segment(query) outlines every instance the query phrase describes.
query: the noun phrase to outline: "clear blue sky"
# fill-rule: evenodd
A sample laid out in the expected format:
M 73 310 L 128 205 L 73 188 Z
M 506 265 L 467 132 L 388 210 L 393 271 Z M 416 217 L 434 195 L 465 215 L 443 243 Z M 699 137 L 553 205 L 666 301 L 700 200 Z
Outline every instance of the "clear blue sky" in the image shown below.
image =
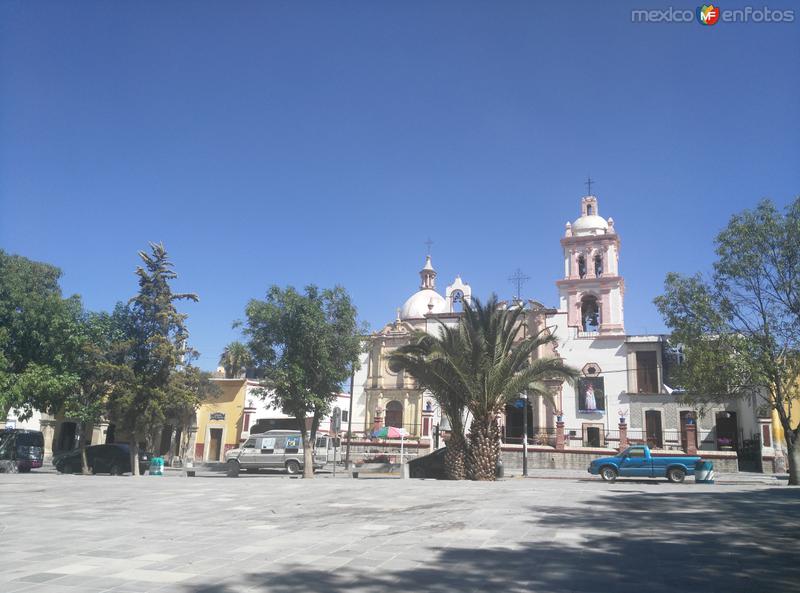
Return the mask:
M 3 0 L 0 4 L 0 248 L 62 267 L 65 292 L 82 294 L 89 309 L 107 309 L 136 293 L 136 252 L 150 241 L 164 241 L 181 275 L 175 289 L 197 291 L 202 301 L 184 306 L 202 367 L 213 368 L 224 344 L 238 336 L 231 326 L 250 298 L 263 297 L 268 285 L 342 284 L 350 292 L 364 321 L 377 330 L 417 287 L 429 235 L 441 290 L 459 272 L 477 295 L 513 295 L 508 278 L 518 266 L 532 277 L 523 295 L 555 306 L 562 265 L 559 241 L 565 221 L 576 218 L 587 172 L 595 178 L 602 216 L 613 216 L 622 239 L 621 269 L 626 279 L 626 327 L 631 334 L 664 330 L 653 303 L 667 272 L 705 270 L 713 256 L 712 238 L 733 212 L 753 206 L 763 196 L 784 205 L 800 192 L 800 24 L 634 24 L 630 19 L 631 2 L 275 2 L 107 2 Z

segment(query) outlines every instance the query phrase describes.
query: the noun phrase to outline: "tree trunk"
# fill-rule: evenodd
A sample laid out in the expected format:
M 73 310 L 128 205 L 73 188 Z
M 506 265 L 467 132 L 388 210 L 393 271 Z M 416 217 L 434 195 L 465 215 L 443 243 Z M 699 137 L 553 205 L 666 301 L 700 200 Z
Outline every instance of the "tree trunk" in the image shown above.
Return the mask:
M 77 447 L 79 448 L 81 456 L 81 472 L 83 475 L 87 475 L 90 473 L 88 465 L 88 461 L 85 447 L 83 447 L 83 439 L 85 428 L 85 424 L 79 421 L 77 431 Z
M 785 439 L 787 447 L 787 452 L 789 471 L 789 485 L 800 485 L 800 447 L 797 442 L 792 439 L 790 434 L 785 433 Z
M 131 472 L 132 476 L 140 476 L 140 470 L 138 461 L 139 459 L 139 446 L 138 444 L 139 438 L 137 434 L 133 434 L 129 448 L 131 458 L 130 462 L 131 468 Z
M 467 445 L 463 435 L 453 433 L 449 438 L 446 444 L 444 461 L 446 478 L 449 480 L 464 480 L 466 477 L 466 465 L 465 461 Z
M 302 437 L 303 453 L 304 464 L 303 471 L 303 478 L 314 478 L 313 457 L 313 443 L 310 442 L 308 431 L 304 428 L 301 432 Z
M 470 479 L 481 481 L 494 481 L 496 477 L 496 467 L 500 452 L 499 431 L 495 417 L 491 416 L 474 420 L 470 429 L 467 453 L 467 474 Z

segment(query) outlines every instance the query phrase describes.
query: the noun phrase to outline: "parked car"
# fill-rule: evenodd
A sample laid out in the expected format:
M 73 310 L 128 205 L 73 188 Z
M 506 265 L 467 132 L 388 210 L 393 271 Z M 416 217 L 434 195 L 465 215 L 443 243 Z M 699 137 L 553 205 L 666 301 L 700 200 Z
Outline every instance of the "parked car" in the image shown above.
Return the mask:
M 0 460 L 7 468 L 21 472 L 29 472 L 32 468 L 41 468 L 43 463 L 44 443 L 43 434 L 39 431 L 23 429 L 1 429 L 0 434 Z
M 272 430 L 264 433 L 251 435 L 240 448 L 229 450 L 225 455 L 228 476 L 233 477 L 238 476 L 240 471 L 257 471 L 261 469 L 283 469 L 290 474 L 297 474 L 302 471 L 304 463 L 304 453 L 300 431 L 280 430 Z M 326 436 L 318 436 L 313 458 L 315 470 L 320 469 L 333 459 L 333 438 Z
M 686 476 L 694 475 L 696 464 L 702 459 L 697 456 L 652 456 L 649 447 L 645 445 L 637 445 L 629 447 L 614 457 L 607 457 L 593 460 L 588 467 L 588 473 L 595 475 L 600 475 L 604 481 L 612 482 L 619 477 L 657 478 L 666 478 L 671 482 L 682 482 Z
M 95 445 L 73 450 L 54 456 L 53 463 L 59 473 L 82 473 L 81 451 L 85 449 L 89 471 L 94 474 L 101 473 L 107 473 L 113 475 L 119 475 L 131 472 L 130 451 L 127 443 L 116 443 L 112 444 Z M 151 457 L 149 453 L 139 450 L 139 471 L 143 472 L 148 469 Z
M 409 475 L 411 478 L 446 479 L 444 458 L 446 453 L 446 447 L 442 447 L 429 454 L 412 459 L 408 462 L 409 468 Z

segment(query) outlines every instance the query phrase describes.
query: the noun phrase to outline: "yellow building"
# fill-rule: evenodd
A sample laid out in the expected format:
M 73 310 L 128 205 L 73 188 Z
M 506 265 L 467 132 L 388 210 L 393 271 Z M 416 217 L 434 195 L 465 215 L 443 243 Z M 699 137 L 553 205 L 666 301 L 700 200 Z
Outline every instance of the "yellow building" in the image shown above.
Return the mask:
M 773 445 L 775 452 L 775 471 L 780 472 L 788 471 L 788 461 L 783 428 L 777 410 L 772 409 L 772 429 Z M 800 398 L 794 397 L 787 403 L 786 408 L 790 413 L 793 423 L 797 423 L 800 418 Z M 798 389 L 800 389 L 800 380 L 798 380 Z
M 243 433 L 249 430 L 250 408 L 246 408 L 246 399 L 248 384 L 253 382 L 243 378 L 228 379 L 224 378 L 211 378 L 219 386 L 221 393 L 212 400 L 201 404 L 197 411 L 197 429 L 195 445 L 195 461 L 223 461 L 225 452 L 238 446 Z

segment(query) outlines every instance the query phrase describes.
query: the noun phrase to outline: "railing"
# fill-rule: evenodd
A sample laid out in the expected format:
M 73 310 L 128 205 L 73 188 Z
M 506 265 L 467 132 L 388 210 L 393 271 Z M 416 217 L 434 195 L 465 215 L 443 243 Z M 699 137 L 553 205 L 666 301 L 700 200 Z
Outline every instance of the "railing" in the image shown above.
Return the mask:
M 538 427 L 529 430 L 528 445 L 545 445 L 554 446 L 557 432 L 556 427 Z M 503 438 L 503 442 L 509 444 L 517 444 L 521 445 L 523 441 L 521 434 L 517 436 L 512 436 L 508 435 Z
M 590 427 L 564 428 L 564 446 L 572 448 L 601 448 L 618 449 L 620 445 L 620 430 L 607 430 L 598 426 L 588 426 Z M 659 431 L 650 431 L 639 428 L 627 428 L 627 444 L 646 444 L 653 449 L 685 451 L 687 447 L 685 432 L 675 429 L 671 429 Z M 540 445 L 555 446 L 557 438 L 557 428 L 549 427 L 528 427 L 528 446 Z M 502 439 L 503 443 L 521 445 L 523 441 L 521 431 L 517 430 L 515 434 L 505 434 Z M 696 445 L 700 445 L 699 438 Z

